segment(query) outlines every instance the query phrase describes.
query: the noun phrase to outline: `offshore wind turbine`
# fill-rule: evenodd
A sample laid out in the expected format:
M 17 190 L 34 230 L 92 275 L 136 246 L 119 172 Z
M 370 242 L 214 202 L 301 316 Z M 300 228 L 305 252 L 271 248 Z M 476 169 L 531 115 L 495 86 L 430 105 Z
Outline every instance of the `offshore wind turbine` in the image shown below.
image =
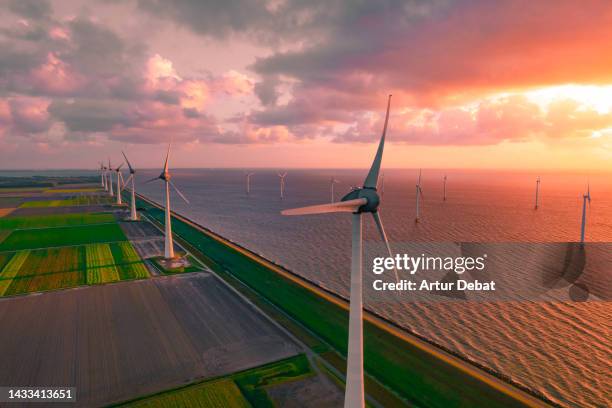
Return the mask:
M 250 184 L 251 176 L 255 175 L 253 174 L 255 173 L 247 173 L 245 174 L 246 180 L 246 193 L 248 197 L 250 194 L 250 190 L 251 182 Z
M 108 173 L 108 179 L 107 183 L 109 187 L 109 194 L 111 197 L 114 196 L 112 181 L 112 168 L 110 159 L 109 157 L 108 164 L 108 170 L 107 175 Z
M 334 185 L 340 183 L 340 181 L 336 179 L 332 176 L 330 180 L 330 187 L 331 201 L 329 202 L 333 203 L 335 202 Z
M 171 259 L 175 257 L 173 243 L 171 225 L 170 194 L 170 187 L 171 185 L 178 194 L 185 202 L 189 204 L 189 201 L 171 181 L 171 176 L 168 169 L 169 163 L 170 144 L 169 144 L 163 170 L 159 176 L 147 181 L 147 183 L 160 179 L 165 182 L 165 248 L 164 257 L 167 259 Z
M 421 182 L 421 178 L 422 172 L 420 168 L 418 182 L 416 185 L 416 213 L 415 222 L 419 222 L 420 212 L 420 202 L 422 198 L 423 192 L 422 194 Z
M 285 173 L 278 173 L 278 175 L 280 179 L 280 196 L 281 200 L 284 199 L 285 178 L 287 176 L 287 172 L 283 172 Z
M 117 178 L 117 182 L 116 191 L 117 191 L 116 198 L 116 204 L 121 205 L 122 203 L 122 197 L 121 193 L 122 187 L 121 183 L 122 179 L 122 175 L 120 171 L 120 170 L 123 165 L 123 163 L 121 163 L 114 171 L 117 173 L 116 178 Z
M 389 97 L 383 131 L 374 160 L 362 187 L 357 187 L 342 198 L 339 202 L 312 206 L 281 211 L 283 215 L 295 215 L 318 214 L 339 212 L 352 213 L 352 251 L 350 285 L 349 330 L 346 383 L 344 408 L 364 407 L 363 337 L 363 304 L 362 281 L 362 213 L 371 213 L 384 243 L 385 243 L 391 257 L 391 251 L 378 210 L 380 198 L 377 192 L 377 185 L 384 148 L 385 137 L 388 123 L 391 95 Z
M 535 201 L 535 209 L 537 210 L 539 207 L 539 193 L 540 185 L 541 181 L 539 176 L 538 175 L 536 182 Z
M 587 189 L 587 193 L 583 195 L 582 217 L 581 228 L 581 237 L 580 241 L 582 245 L 584 245 L 585 239 L 586 217 L 586 209 L 587 199 L 589 204 L 589 209 L 590 207 L 591 200 L 590 191 L 590 187 L 588 184 Z
M 447 197 L 447 176 L 445 173 L 443 180 L 443 201 L 446 201 Z
M 379 186 L 380 192 L 380 194 L 381 200 L 384 196 L 384 182 L 385 174 L 384 171 L 381 175 L 380 182 L 380 188 Z
M 130 175 L 124 184 L 123 189 L 131 180 L 131 190 L 130 211 L 130 215 L 128 219 L 132 221 L 137 221 L 138 217 L 136 209 L 135 188 L 135 175 L 136 171 L 131 165 L 127 157 L 123 151 L 122 152 L 125 159 L 129 169 Z

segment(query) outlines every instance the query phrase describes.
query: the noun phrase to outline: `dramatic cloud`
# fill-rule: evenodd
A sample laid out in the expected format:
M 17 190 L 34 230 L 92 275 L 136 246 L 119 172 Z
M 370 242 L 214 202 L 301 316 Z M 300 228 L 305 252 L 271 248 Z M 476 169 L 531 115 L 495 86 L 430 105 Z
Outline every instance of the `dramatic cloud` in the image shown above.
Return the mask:
M 60 4 L 43 1 L 4 0 L 1 4 L 5 15 L 0 18 L 0 135 L 41 142 L 111 140 L 133 143 L 157 143 L 169 140 L 226 144 L 252 144 L 321 139 L 342 143 L 372 142 L 378 137 L 387 94 L 394 93 L 390 141 L 423 145 L 494 145 L 502 142 L 578 140 L 609 134 L 610 114 L 566 95 L 544 103 L 524 95 L 530 89 L 568 83 L 585 84 L 612 84 L 612 54 L 608 53 L 612 37 L 612 3 L 605 1 L 535 1 L 437 0 L 432 1 L 262 0 L 227 1 L 169 0 L 126 0 L 85 5 L 78 0 Z M 240 66 L 233 66 L 231 52 L 225 52 L 222 71 L 206 70 L 222 51 L 238 49 L 245 44 L 257 45 L 257 53 Z
M 48 3 L 10 2 L 7 7 L 15 14 L 29 19 L 8 24 L 0 33 L 0 62 L 0 101 L 2 105 L 2 135 L 30 138 L 39 142 L 45 140 L 56 143 L 62 140 L 78 141 L 102 136 L 131 143 L 160 143 L 172 139 L 184 141 L 220 141 L 226 132 L 215 118 L 206 112 L 212 99 L 253 94 L 254 82 L 249 76 L 235 70 L 230 70 L 221 75 L 202 74 L 182 77 L 174 68 L 172 61 L 150 51 L 147 45 L 137 40 L 123 37 L 94 19 L 80 16 L 64 19 L 53 19 Z M 227 130 L 229 140 L 236 140 L 235 135 Z

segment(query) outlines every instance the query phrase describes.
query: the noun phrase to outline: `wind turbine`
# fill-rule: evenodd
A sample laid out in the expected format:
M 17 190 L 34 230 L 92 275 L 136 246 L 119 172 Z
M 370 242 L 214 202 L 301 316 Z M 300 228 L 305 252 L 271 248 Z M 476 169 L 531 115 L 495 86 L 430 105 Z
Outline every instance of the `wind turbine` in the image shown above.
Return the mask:
M 254 173 L 247 173 L 245 174 L 246 180 L 246 193 L 248 197 L 250 194 L 250 180 L 252 175 L 253 177 Z
M 171 224 L 170 197 L 170 190 L 169 188 L 171 185 L 178 194 L 185 202 L 189 204 L 189 201 L 171 181 L 171 176 L 168 169 L 170 148 L 170 144 L 169 144 L 163 170 L 159 176 L 147 181 L 147 183 L 160 179 L 165 182 L 165 256 L 166 259 L 170 259 L 174 258 L 174 251 L 172 235 Z
M 109 194 L 111 197 L 114 196 L 112 181 L 112 168 L 110 159 L 109 157 L 108 164 L 108 181 L 107 181 L 109 188 Z
M 333 203 L 335 202 L 334 185 L 340 183 L 340 181 L 336 179 L 332 176 L 330 180 L 331 199 L 331 203 Z
M 586 204 L 588 199 L 589 207 L 590 208 L 591 199 L 590 192 L 590 187 L 588 184 L 587 189 L 587 193 L 583 195 L 582 217 L 581 230 L 581 245 L 584 245 L 585 239 L 586 217 Z
M 280 179 L 280 196 L 281 200 L 284 199 L 285 178 L 287 176 L 287 172 L 283 172 L 285 173 L 278 173 L 278 175 Z
M 447 176 L 445 173 L 443 180 L 443 201 L 446 201 L 447 197 Z
M 123 189 L 131 180 L 131 192 L 130 211 L 130 215 L 129 220 L 133 221 L 137 221 L 138 217 L 136 209 L 135 190 L 135 169 L 131 165 L 127 157 L 122 150 L 122 153 L 125 159 L 129 169 L 130 175 L 124 184 Z
M 380 182 L 380 188 L 379 186 L 380 192 L 380 197 L 381 199 L 384 198 L 384 182 L 385 174 L 384 171 L 381 175 Z
M 383 131 L 374 160 L 362 187 L 354 189 L 342 198 L 340 202 L 312 206 L 281 211 L 283 215 L 295 215 L 318 214 L 338 212 L 352 213 L 352 252 L 350 286 L 349 330 L 346 386 L 344 408 L 364 407 L 363 339 L 363 304 L 362 281 L 362 213 L 371 213 L 384 243 L 391 257 L 391 251 L 378 210 L 380 199 L 377 193 L 377 183 L 383 154 L 385 137 L 388 123 L 391 95 L 389 97 Z
M 421 175 L 422 171 L 420 169 L 419 174 L 418 182 L 416 185 L 416 213 L 415 222 L 419 222 L 420 212 L 420 201 L 423 195 L 421 185 Z
M 107 193 L 108 192 L 108 188 L 107 171 L 107 167 L 103 165 L 102 161 L 101 163 L 103 170 L 103 175 L 104 189 Z
M 105 178 L 105 168 L 102 162 L 99 162 L 100 166 L 101 185 L 102 188 L 106 189 Z
M 538 175 L 536 182 L 535 201 L 535 209 L 537 210 L 539 207 L 539 193 L 540 185 L 541 181 L 539 176 Z
M 118 174 L 116 175 L 117 179 L 117 185 L 116 189 L 117 191 L 116 198 L 116 202 L 117 206 L 122 204 L 122 199 L 121 195 L 122 185 L 121 183 L 122 179 L 122 175 L 120 171 L 120 170 L 123 165 L 123 163 L 121 163 L 114 171 Z

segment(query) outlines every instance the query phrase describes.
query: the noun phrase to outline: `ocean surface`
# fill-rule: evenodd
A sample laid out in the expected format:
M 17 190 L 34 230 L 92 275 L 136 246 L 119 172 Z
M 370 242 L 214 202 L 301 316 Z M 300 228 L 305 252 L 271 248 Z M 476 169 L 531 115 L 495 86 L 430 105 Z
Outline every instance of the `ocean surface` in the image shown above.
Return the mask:
M 582 407 L 612 407 L 612 302 L 608 301 L 570 302 L 551 301 L 457 302 L 448 301 L 412 302 L 409 295 L 403 295 L 401 302 L 369 302 L 366 307 L 394 321 L 405 328 L 495 371 L 563 406 Z M 415 186 L 419 170 L 385 170 L 383 200 L 380 211 L 390 242 L 434 243 L 439 242 L 545 243 L 579 241 L 583 196 L 589 183 L 592 201 L 587 213 L 586 240 L 599 243 L 612 242 L 612 174 L 527 173 L 457 170 L 423 170 L 420 223 L 415 223 Z M 354 186 L 362 184 L 367 170 L 290 170 L 286 178 L 285 199 L 280 199 L 278 170 L 255 170 L 251 180 L 251 194 L 246 196 L 245 170 L 195 169 L 172 170 L 173 181 L 190 200 L 189 206 L 173 193 L 171 206 L 174 210 L 234 241 L 343 296 L 348 296 L 350 253 L 350 214 L 333 214 L 297 217 L 280 216 L 281 209 L 330 202 L 330 177 L 341 180 L 335 187 L 337 201 Z M 142 170 L 137 175 L 137 191 L 161 203 L 162 182 L 143 183 L 159 174 L 159 170 Z M 598 247 L 600 263 L 595 285 L 612 281 L 609 260 L 611 251 L 604 245 Z M 364 240 L 379 240 L 372 220 L 364 221 Z M 534 210 L 536 176 L 541 176 L 540 209 Z M 448 176 L 446 201 L 442 201 L 444 173 Z M 590 300 L 597 300 L 601 292 L 594 291 Z

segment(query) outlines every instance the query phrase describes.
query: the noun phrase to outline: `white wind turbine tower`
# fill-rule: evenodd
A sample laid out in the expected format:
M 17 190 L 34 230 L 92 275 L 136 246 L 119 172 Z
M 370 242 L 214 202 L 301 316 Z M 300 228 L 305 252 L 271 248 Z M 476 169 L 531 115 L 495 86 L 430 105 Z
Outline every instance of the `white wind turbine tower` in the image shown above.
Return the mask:
M 108 176 L 108 170 L 106 166 L 103 166 L 104 172 L 103 170 L 104 182 L 104 189 L 107 193 L 109 189 Z
M 283 172 L 285 173 L 278 173 L 278 175 L 280 179 L 280 196 L 281 200 L 284 199 L 285 180 L 286 175 L 287 177 L 287 172 Z
M 165 185 L 165 258 L 170 259 L 174 258 L 174 251 L 172 235 L 171 224 L 170 195 L 170 190 L 169 188 L 171 185 L 178 194 L 185 202 L 189 204 L 189 201 L 171 181 L 171 176 L 168 169 L 170 148 L 170 144 L 169 143 L 166 159 L 162 173 L 157 177 L 147 181 L 147 183 L 160 179 L 164 181 Z
M 133 221 L 137 221 L 138 217 L 136 209 L 135 188 L 135 169 L 131 165 L 127 157 L 124 152 L 122 152 L 127 164 L 129 169 L 130 175 L 126 181 L 123 186 L 124 188 L 131 180 L 131 192 L 130 211 L 130 215 L 129 220 Z
M 330 183 L 331 203 L 333 203 L 335 202 L 334 185 L 340 183 L 340 181 L 336 179 L 332 176 L 330 180 Z
M 581 239 L 580 241 L 582 245 L 584 245 L 585 239 L 586 217 L 586 209 L 587 199 L 590 207 L 591 200 L 590 191 L 590 187 L 588 184 L 587 189 L 587 193 L 583 195 L 582 217 L 581 228 Z
M 106 188 L 105 179 L 105 168 L 102 162 L 99 162 L 100 166 L 101 188 Z
M 443 180 L 443 201 L 446 201 L 447 197 L 447 176 L 445 173 Z
M 541 181 L 539 176 L 538 175 L 536 182 L 535 201 L 535 209 L 537 210 L 539 207 L 539 193 L 540 185 Z
M 420 217 L 420 203 L 423 194 L 421 186 L 421 175 L 422 171 L 420 169 L 419 174 L 418 182 L 416 185 L 416 213 L 415 222 L 418 222 Z
M 109 194 L 111 197 L 114 196 L 112 181 L 112 168 L 110 159 L 109 157 L 108 164 L 108 179 L 107 183 L 109 187 Z
M 250 182 L 251 178 L 254 174 L 255 173 L 247 173 L 245 174 L 246 180 L 246 193 L 248 197 L 250 194 L 250 190 L 251 184 Z
M 122 198 L 121 191 L 123 187 L 121 182 L 122 180 L 122 175 L 120 170 L 123 165 L 123 163 L 122 163 L 114 170 L 117 174 L 116 175 L 117 180 L 116 191 L 117 191 L 116 198 L 116 204 L 121 205 L 122 203 Z
M 295 215 L 318 214 L 338 212 L 352 213 L 352 252 L 350 286 L 349 330 L 346 385 L 344 408 L 364 407 L 363 337 L 362 249 L 362 213 L 371 213 L 389 253 L 391 255 L 389 244 L 378 211 L 380 200 L 376 188 L 383 154 L 385 137 L 388 121 L 391 95 L 389 95 L 384 127 L 378 148 L 372 165 L 362 187 L 356 188 L 343 197 L 340 202 L 312 206 L 282 211 L 282 215 Z

